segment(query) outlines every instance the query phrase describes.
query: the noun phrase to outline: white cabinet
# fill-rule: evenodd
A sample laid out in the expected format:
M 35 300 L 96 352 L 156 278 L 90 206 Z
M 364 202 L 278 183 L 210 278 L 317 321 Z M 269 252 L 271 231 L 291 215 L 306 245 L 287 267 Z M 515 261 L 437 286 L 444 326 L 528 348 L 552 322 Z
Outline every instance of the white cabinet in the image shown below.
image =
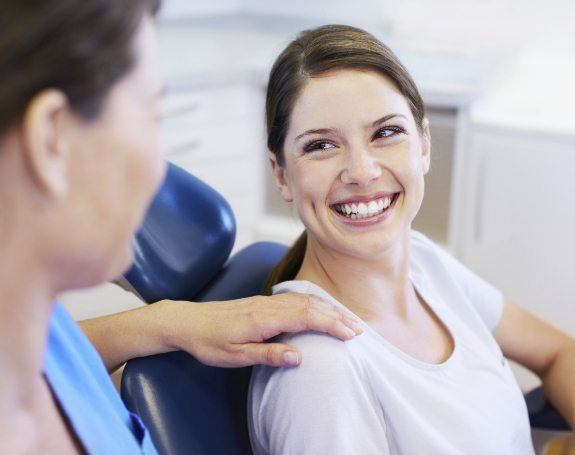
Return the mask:
M 262 180 L 265 151 L 263 127 L 263 113 L 264 95 L 262 90 L 257 84 L 247 83 L 209 84 L 199 87 L 186 87 L 168 88 L 162 132 L 168 160 L 178 165 L 208 184 L 221 193 L 230 204 L 236 217 L 237 229 L 236 250 L 252 242 L 255 225 L 263 209 Z
M 469 137 L 462 202 L 459 212 L 459 235 L 456 252 L 464 262 L 483 277 L 501 289 L 509 298 L 574 336 L 575 330 L 575 137 L 532 133 L 516 130 L 499 131 L 489 127 L 473 129 Z

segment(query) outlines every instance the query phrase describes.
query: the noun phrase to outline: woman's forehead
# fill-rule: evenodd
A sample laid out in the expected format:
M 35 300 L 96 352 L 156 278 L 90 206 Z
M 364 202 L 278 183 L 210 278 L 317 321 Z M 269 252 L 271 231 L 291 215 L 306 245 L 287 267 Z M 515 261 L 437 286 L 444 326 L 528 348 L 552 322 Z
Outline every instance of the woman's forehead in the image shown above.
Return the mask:
M 317 77 L 310 78 L 303 88 L 294 105 L 290 122 L 291 130 L 343 126 L 352 122 L 371 123 L 380 118 L 393 113 L 402 114 L 409 118 L 411 114 L 407 100 L 389 78 L 374 71 L 362 71 L 345 69 L 336 71 Z

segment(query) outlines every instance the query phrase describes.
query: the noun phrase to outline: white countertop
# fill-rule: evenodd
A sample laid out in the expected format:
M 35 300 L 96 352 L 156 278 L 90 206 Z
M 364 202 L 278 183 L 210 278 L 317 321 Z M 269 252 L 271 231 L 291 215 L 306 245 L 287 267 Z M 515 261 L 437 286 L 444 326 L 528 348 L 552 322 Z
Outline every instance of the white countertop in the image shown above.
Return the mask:
M 237 81 L 250 81 L 265 86 L 269 70 L 274 60 L 289 41 L 295 37 L 298 31 L 319 25 L 313 22 L 269 16 L 260 16 L 235 14 L 160 23 L 160 52 L 162 69 L 168 86 L 190 87 L 208 85 L 215 83 L 233 83 Z M 417 49 L 396 43 L 387 33 L 384 26 L 378 27 L 372 24 L 368 29 L 394 50 L 412 74 L 418 85 L 427 104 L 437 107 L 452 108 L 466 106 L 480 95 L 485 86 L 490 65 L 484 57 L 454 52 L 440 51 Z

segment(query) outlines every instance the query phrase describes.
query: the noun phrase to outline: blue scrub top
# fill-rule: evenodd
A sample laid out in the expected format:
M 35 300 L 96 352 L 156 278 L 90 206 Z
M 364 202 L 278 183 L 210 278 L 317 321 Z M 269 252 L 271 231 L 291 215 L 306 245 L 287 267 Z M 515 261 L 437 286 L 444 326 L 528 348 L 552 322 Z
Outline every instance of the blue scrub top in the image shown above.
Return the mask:
M 90 454 L 157 454 L 148 432 L 139 417 L 128 411 L 114 387 L 100 357 L 78 326 L 60 304 L 56 303 L 51 320 L 44 364 L 44 375 L 76 435 L 86 451 Z

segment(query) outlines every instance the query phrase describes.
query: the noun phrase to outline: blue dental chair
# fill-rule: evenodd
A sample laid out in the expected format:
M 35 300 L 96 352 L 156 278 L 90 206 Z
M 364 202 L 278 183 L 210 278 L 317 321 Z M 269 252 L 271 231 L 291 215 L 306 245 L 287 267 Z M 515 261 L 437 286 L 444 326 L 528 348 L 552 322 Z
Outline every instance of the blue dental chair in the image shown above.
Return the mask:
M 257 295 L 269 271 L 285 253 L 287 247 L 275 243 L 263 242 L 252 244 L 229 258 L 235 238 L 235 222 L 231 208 L 219 194 L 202 182 L 171 163 L 165 181 L 152 204 L 141 229 L 135 237 L 135 259 L 132 267 L 124 277 L 133 291 L 149 304 L 162 299 L 201 301 L 227 300 Z M 128 408 L 143 419 L 159 452 L 163 454 L 231 455 L 251 453 L 247 427 L 247 393 L 251 368 L 225 369 L 205 366 L 183 351 L 130 360 L 124 370 L 121 389 L 122 397 Z M 547 401 L 541 389 L 537 389 L 526 396 L 532 427 L 545 429 L 568 430 L 568 426 Z

